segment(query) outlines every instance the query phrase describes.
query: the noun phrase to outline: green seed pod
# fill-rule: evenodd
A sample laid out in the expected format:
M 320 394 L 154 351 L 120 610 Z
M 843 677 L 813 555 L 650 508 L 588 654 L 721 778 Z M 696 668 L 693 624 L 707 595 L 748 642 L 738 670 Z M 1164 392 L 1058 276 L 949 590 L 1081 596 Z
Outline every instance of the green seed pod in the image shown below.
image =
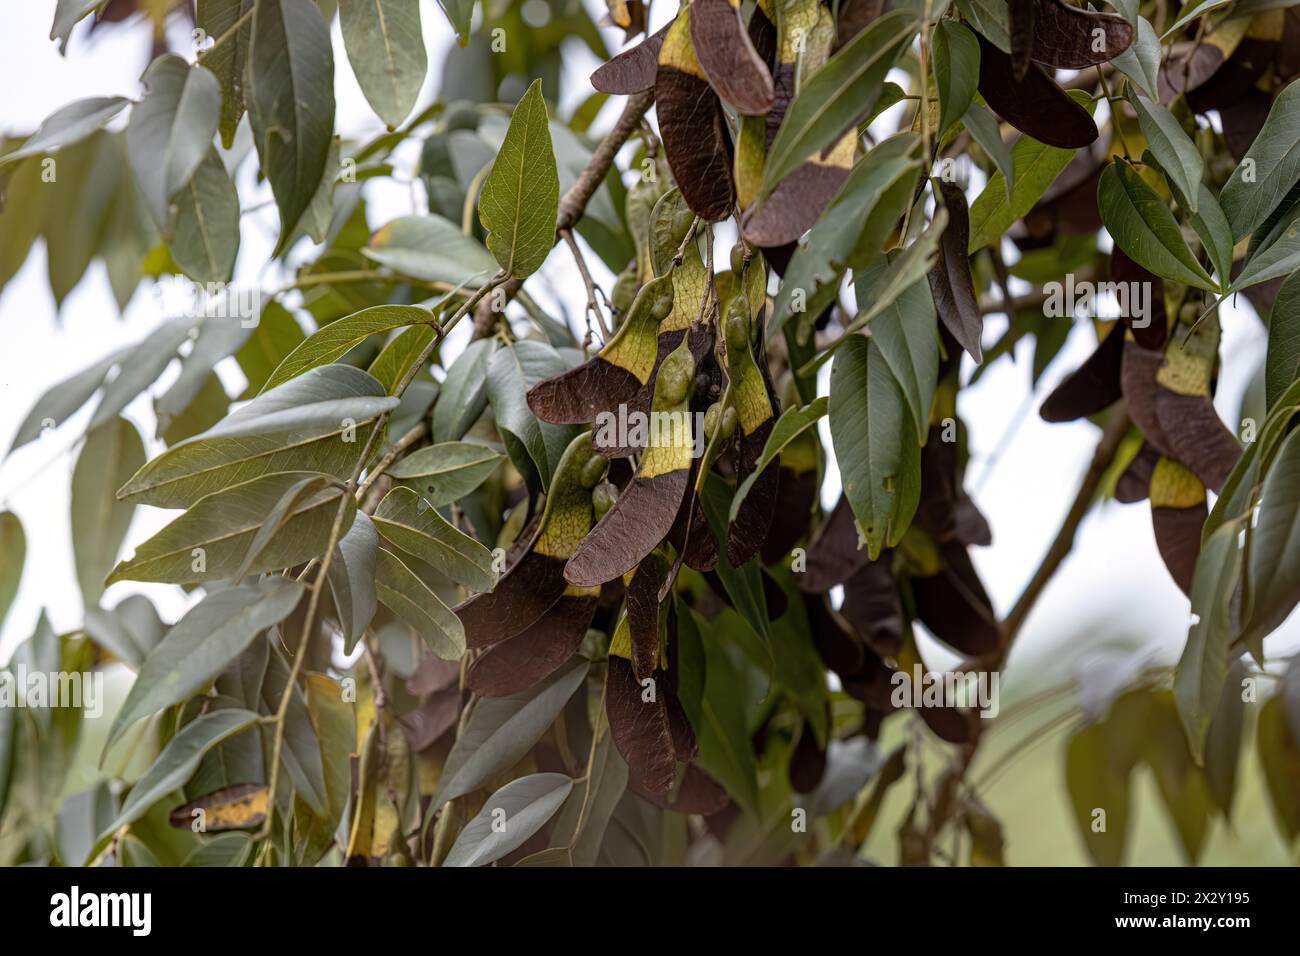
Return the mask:
M 659 296 L 652 305 L 652 315 L 656 321 L 662 321 L 667 318 L 672 311 L 674 303 L 672 294 L 665 294 Z
M 591 489 L 595 487 L 604 475 L 607 469 L 607 462 L 605 458 L 595 453 L 582 467 L 579 476 L 579 480 L 583 488 Z
M 662 405 L 667 406 L 678 405 L 687 398 L 692 382 L 693 363 L 687 355 L 687 362 L 673 361 L 671 355 L 661 366 L 656 379 L 656 391 Z
M 725 336 L 728 349 L 739 352 L 747 348 L 749 344 L 749 317 L 742 298 L 736 297 L 728 307 L 725 325 Z M 736 301 L 741 303 L 741 309 L 734 308 Z
M 724 439 L 730 439 L 735 431 L 738 419 L 738 415 L 734 406 L 728 406 L 722 414 L 721 423 L 722 435 Z
M 1183 323 L 1189 325 L 1195 323 L 1200 314 L 1201 309 L 1197 302 L 1189 298 L 1181 306 L 1179 312 L 1179 320 Z
M 703 425 L 706 437 L 711 440 L 719 425 L 723 412 L 720 402 L 715 402 L 710 405 L 706 411 Z
M 607 480 L 603 480 L 592 489 L 592 503 L 596 519 L 600 520 L 615 504 L 619 495 L 617 487 Z
M 731 270 L 738 279 L 741 275 L 744 268 L 744 259 L 745 247 L 742 242 L 737 242 L 732 248 L 730 255 Z

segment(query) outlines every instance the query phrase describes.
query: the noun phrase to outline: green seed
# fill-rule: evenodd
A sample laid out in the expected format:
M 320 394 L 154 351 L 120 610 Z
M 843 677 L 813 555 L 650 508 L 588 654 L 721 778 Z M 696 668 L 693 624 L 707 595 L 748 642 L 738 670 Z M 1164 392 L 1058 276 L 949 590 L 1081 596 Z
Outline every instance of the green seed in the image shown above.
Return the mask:
M 662 321 L 668 317 L 672 311 L 674 302 L 671 294 L 665 294 L 659 296 L 654 302 L 652 308 L 652 315 L 656 321 Z
M 719 425 L 723 413 L 720 402 L 715 402 L 710 405 L 706 411 L 703 425 L 706 437 L 711 440 Z
M 738 242 L 732 248 L 730 256 L 731 270 L 738 279 L 741 275 L 744 267 L 744 256 L 745 248 L 743 243 Z
M 582 487 L 589 489 L 594 488 L 604 475 L 607 467 L 607 462 L 600 454 L 593 454 L 591 458 L 583 465 L 579 475 L 579 480 Z
M 722 414 L 721 425 L 723 439 L 730 439 L 735 431 L 738 420 L 738 415 L 734 406 L 728 406 Z
M 592 503 L 596 519 L 600 520 L 611 509 L 618 499 L 618 489 L 610 481 L 605 480 L 598 483 L 592 491 Z
M 742 310 L 737 310 L 732 306 L 729 306 L 725 327 L 725 335 L 728 349 L 736 352 L 740 352 L 749 346 L 749 318 L 746 310 L 743 305 L 743 300 L 733 300 L 733 305 L 737 301 L 742 301 Z

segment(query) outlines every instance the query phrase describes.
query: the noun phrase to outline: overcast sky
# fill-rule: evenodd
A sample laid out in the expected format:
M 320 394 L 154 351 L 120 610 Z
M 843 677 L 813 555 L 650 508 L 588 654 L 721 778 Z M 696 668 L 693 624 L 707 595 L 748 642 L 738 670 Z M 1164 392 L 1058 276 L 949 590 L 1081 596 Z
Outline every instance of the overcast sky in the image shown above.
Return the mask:
M 1089 424 L 1049 425 L 1037 418 L 1036 406 L 1052 385 L 1084 359 L 1096 343 L 1089 323 L 1078 323 L 1031 401 L 1032 344 L 1022 341 L 1014 363 L 1002 358 L 973 388 L 962 391 L 959 410 L 969 428 L 972 457 L 967 481 L 993 528 L 993 546 L 973 549 L 973 557 L 1000 612 L 1006 612 L 1036 568 L 1074 494 L 1098 435 Z M 1106 503 L 1087 518 L 1072 552 L 1031 616 L 1015 655 L 1037 679 L 1068 673 L 1080 659 L 1118 636 L 1172 659 L 1185 639 L 1189 605 L 1163 568 L 1153 541 L 1148 505 Z M 166 316 L 162 301 L 142 287 L 119 319 L 102 266 L 96 263 L 57 313 L 45 278 L 45 250 L 39 241 L 19 275 L 0 294 L 0 397 L 0 447 L 7 448 L 22 419 L 44 388 L 90 364 L 116 346 L 138 340 Z M 119 94 L 136 97 L 148 53 L 147 37 L 139 31 L 107 31 L 89 39 L 84 23 L 75 34 L 66 60 L 47 38 L 55 0 L 29 0 L 6 9 L 6 29 L 0 33 L 0 88 L 5 90 L 0 133 L 30 133 L 52 110 L 83 96 Z M 0 465 L 0 503 L 19 514 L 28 536 L 28 557 L 20 592 L 0 635 L 0 661 L 31 632 L 43 607 L 58 631 L 78 628 L 83 612 L 73 570 L 68 505 L 74 445 L 89 416 L 87 409 L 62 428 L 24 447 Z M 1235 428 L 1241 394 L 1264 357 L 1265 330 L 1248 308 L 1224 310 L 1224 361 L 1216 404 L 1225 420 Z M 345 137 L 371 135 L 381 127 L 361 96 L 334 26 L 338 128 Z M 255 281 L 271 250 L 276 222 L 273 210 L 245 216 L 236 282 Z M 373 183 L 368 192 L 371 229 L 412 210 L 415 186 Z M 166 621 L 174 620 L 189 603 L 178 587 L 123 582 L 112 586 L 102 600 L 110 607 L 132 592 L 153 598 Z M 542 274 L 578 317 L 585 297 L 576 272 L 562 246 L 551 255 Z M 437 67 L 452 35 L 437 4 L 428 0 L 421 5 L 432 67 L 424 99 L 436 97 Z M 137 509 L 124 554 L 168 521 L 172 513 L 144 507 Z M 575 44 L 569 97 L 580 100 L 595 59 Z M 151 407 L 145 395 L 125 411 L 147 437 L 154 433 Z M 414 177 L 418 145 L 397 153 L 398 174 L 406 181 Z M 1268 643 L 1271 654 L 1296 641 L 1296 616 Z M 270 197 L 253 191 L 248 166 L 239 182 L 246 209 Z M 823 497 L 833 503 L 839 485 L 832 466 Z M 996 339 L 1005 322 L 995 318 L 986 329 L 986 345 Z M 589 256 L 599 282 L 612 278 Z M 605 31 L 610 45 L 617 50 L 621 31 Z M 241 381 L 237 369 L 226 378 L 233 393 Z M 655 5 L 656 21 L 668 16 L 668 4 Z M 941 666 L 953 658 L 934 653 Z M 174 366 L 154 391 L 166 386 Z M 600 119 L 609 122 L 616 103 Z

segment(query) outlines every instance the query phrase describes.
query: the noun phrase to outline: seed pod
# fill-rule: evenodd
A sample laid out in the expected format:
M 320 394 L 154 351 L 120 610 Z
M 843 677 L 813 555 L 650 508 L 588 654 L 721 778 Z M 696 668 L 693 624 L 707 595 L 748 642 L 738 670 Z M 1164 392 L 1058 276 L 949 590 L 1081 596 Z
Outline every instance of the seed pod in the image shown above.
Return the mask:
M 723 412 L 722 405 L 718 402 L 713 402 L 706 411 L 703 423 L 706 438 L 710 440 L 717 431 Z
M 617 487 L 612 483 L 606 480 L 599 483 L 592 491 L 592 501 L 594 513 L 597 520 L 601 520 L 615 504 L 619 495 Z
M 592 489 L 601 481 L 607 471 L 608 463 L 602 458 L 597 456 L 590 458 L 583 466 L 578 479 L 583 488 Z

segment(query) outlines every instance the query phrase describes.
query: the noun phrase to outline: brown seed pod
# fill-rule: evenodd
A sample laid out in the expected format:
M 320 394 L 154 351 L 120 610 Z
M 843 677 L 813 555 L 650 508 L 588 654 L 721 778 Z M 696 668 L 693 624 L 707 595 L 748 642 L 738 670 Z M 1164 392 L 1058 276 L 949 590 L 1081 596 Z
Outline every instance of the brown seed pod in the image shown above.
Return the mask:
M 1185 594 L 1190 594 L 1196 563 L 1200 550 L 1202 528 L 1208 515 L 1204 487 L 1192 472 L 1172 458 L 1161 458 L 1153 470 L 1150 482 L 1150 494 L 1154 535 L 1159 552 L 1174 581 Z
M 1036 0 L 1008 0 L 1010 55 L 1013 67 L 1013 75 L 1018 81 L 1023 79 L 1034 56 Z
M 685 338 L 676 350 L 663 361 L 657 374 L 652 413 L 660 415 L 665 424 L 644 451 L 636 475 L 607 514 L 575 548 L 565 567 L 565 578 L 572 584 L 591 587 L 619 577 L 632 569 L 667 537 L 674 523 L 690 477 L 693 458 L 688 393 L 675 402 L 665 400 L 676 388 L 676 379 L 684 380 L 688 390 L 693 380 L 695 365 Z
M 707 222 L 719 221 L 730 216 L 735 194 L 731 170 L 732 146 L 720 100 L 708 82 L 692 48 L 689 25 L 690 8 L 684 8 L 672 23 L 661 48 L 655 86 L 660 133 L 669 164 L 682 195 L 691 209 Z
M 591 76 L 591 83 L 598 91 L 613 95 L 630 95 L 648 90 L 655 85 L 660 51 L 671 24 L 650 35 L 640 43 L 620 53 L 598 68 Z
M 1016 128 L 1045 144 L 1065 149 L 1078 149 L 1090 145 L 1099 135 L 1096 125 L 1088 111 L 1069 96 L 1038 66 L 1031 64 L 1021 81 L 1016 79 L 1010 57 L 977 34 L 981 52 L 979 91 L 997 114 Z
M 168 818 L 172 827 L 186 829 L 191 828 L 197 819 L 201 819 L 205 832 L 218 832 L 251 829 L 262 823 L 266 818 L 268 789 L 264 784 L 252 783 L 243 783 L 220 788 L 172 810 Z
M 743 115 L 765 115 L 773 104 L 773 81 L 767 66 L 752 43 L 741 15 L 738 0 L 693 0 L 690 9 L 690 36 L 700 66 L 713 88 L 722 99 Z
M 592 622 L 599 600 L 599 588 L 577 588 L 569 586 L 538 621 L 511 638 L 491 646 L 470 665 L 466 677 L 466 686 L 482 697 L 508 696 L 522 691 L 548 676 L 562 666 L 576 653 Z
M 840 613 L 853 628 L 860 639 L 880 657 L 891 657 L 897 655 L 902 646 L 904 621 L 898 586 L 891 568 L 892 554 L 886 550 L 877 561 L 869 562 L 844 582 L 844 597 Z
M 669 566 L 665 557 L 656 551 L 650 554 L 631 572 L 625 576 L 627 621 L 630 634 L 631 658 L 634 673 L 639 681 L 649 678 L 660 663 L 660 607 L 659 591 L 667 576 Z
M 636 676 L 622 644 L 631 642 L 624 622 L 612 641 L 607 664 L 606 689 L 606 709 L 614 743 L 627 764 L 630 778 L 640 788 L 651 793 L 663 794 L 670 792 L 677 778 L 677 759 L 665 699 L 666 689 L 660 671 L 646 679 L 649 683 L 643 684 Z
M 788 765 L 788 774 L 791 786 L 796 793 L 808 794 L 813 792 L 824 776 L 827 763 L 826 749 L 819 744 L 811 726 L 805 722 Z
M 1124 319 L 1138 345 L 1148 349 L 1161 349 L 1168 335 L 1168 321 L 1165 306 L 1162 280 L 1135 262 L 1116 245 L 1112 252 L 1110 268 L 1113 281 L 1128 283 L 1147 283 L 1151 314 L 1147 323 L 1139 327 L 1128 317 Z
M 581 478 L 584 467 L 595 454 L 590 445 L 590 432 L 584 432 L 574 438 L 561 457 L 537 531 L 523 555 L 504 572 L 493 591 L 475 595 L 455 609 L 463 625 L 468 647 L 484 647 L 512 638 L 537 621 L 566 593 L 565 565 L 591 526 L 593 516 L 591 491 L 583 485 Z
M 982 361 L 981 335 L 983 328 L 983 318 L 973 286 L 968 254 L 969 234 L 969 212 L 964 192 L 955 184 L 940 180 L 939 185 L 944 206 L 948 214 L 948 223 L 940 239 L 938 258 L 927 276 L 936 310 L 942 322 L 961 346 L 977 363 Z
M 788 560 L 795 545 L 808 534 L 818 494 L 818 478 L 815 463 L 811 469 L 789 467 L 785 454 L 778 469 L 777 488 L 771 523 L 760 552 L 762 564 L 769 565 Z
M 1047 422 L 1066 422 L 1097 414 L 1122 396 L 1120 377 L 1124 351 L 1124 324 L 1117 321 L 1087 360 L 1063 380 L 1049 395 L 1040 408 L 1040 416 Z
M 1151 478 L 1156 464 L 1161 458 L 1160 453 L 1149 443 L 1144 442 L 1137 454 L 1129 463 L 1116 482 L 1115 491 L 1115 498 L 1122 503 L 1134 503 L 1148 498 Z
M 929 577 L 912 577 L 911 582 L 918 615 L 935 637 L 964 654 L 978 656 L 996 649 L 1000 640 L 1001 631 L 991 601 L 978 576 L 964 546 L 956 544 L 940 545 L 944 568 L 937 574 Z
M 853 513 L 846 497 L 841 496 L 831 513 L 819 529 L 808 549 L 806 572 L 800 576 L 799 589 L 809 594 L 823 593 L 848 579 L 870 560 L 868 549 L 860 544 L 860 536 Z
M 597 354 L 583 364 L 537 383 L 527 394 L 528 406 L 540 420 L 556 424 L 590 424 L 603 412 L 616 412 L 620 405 L 628 406 L 629 411 L 648 411 L 651 392 L 647 389 L 657 364 L 659 324 L 670 315 L 672 304 L 672 279 L 666 276 L 650 280 L 640 289 L 623 323 Z
M 1055 68 L 1078 70 L 1112 60 L 1129 48 L 1134 38 L 1134 27 L 1121 16 L 1082 9 L 1058 0 L 1029 0 L 1033 7 L 1032 26 L 1033 31 L 1032 58 L 1039 63 Z M 1096 49 L 1099 29 L 1103 41 L 1101 50 Z
M 1164 360 L 1162 351 L 1144 348 L 1131 340 L 1126 340 L 1121 365 L 1121 386 L 1130 416 L 1148 442 L 1161 454 L 1172 455 L 1173 450 L 1161 426 L 1156 405 L 1157 395 L 1156 375 Z

